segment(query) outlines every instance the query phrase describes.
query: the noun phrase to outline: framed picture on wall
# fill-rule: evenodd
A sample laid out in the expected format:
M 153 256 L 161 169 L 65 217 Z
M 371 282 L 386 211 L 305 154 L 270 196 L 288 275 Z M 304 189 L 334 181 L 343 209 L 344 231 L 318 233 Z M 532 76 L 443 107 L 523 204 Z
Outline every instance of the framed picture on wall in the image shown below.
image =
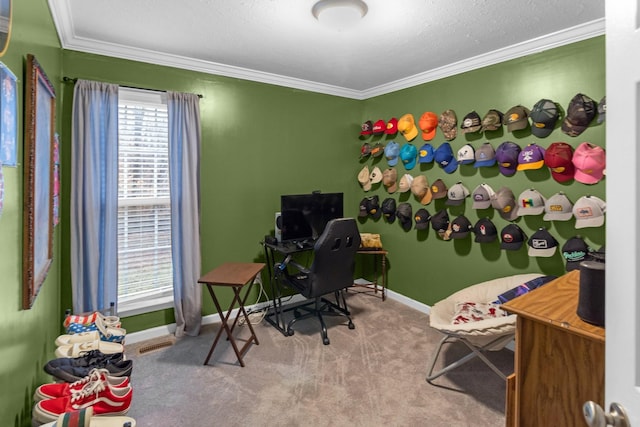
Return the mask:
M 25 83 L 24 178 L 23 241 L 23 309 L 31 308 L 51 266 L 53 253 L 53 164 L 55 124 L 55 90 L 35 57 L 29 53 L 27 60 Z
M 16 85 L 17 77 L 4 64 L 0 62 L 0 160 L 4 166 L 17 166 L 17 94 Z
M 13 0 L 0 0 L 0 56 L 4 55 L 8 48 L 11 34 L 12 20 L 12 14 L 13 8 L 12 6 Z
M 59 223 L 60 201 L 60 141 L 59 134 L 55 132 L 54 136 L 53 159 L 53 224 L 55 228 Z

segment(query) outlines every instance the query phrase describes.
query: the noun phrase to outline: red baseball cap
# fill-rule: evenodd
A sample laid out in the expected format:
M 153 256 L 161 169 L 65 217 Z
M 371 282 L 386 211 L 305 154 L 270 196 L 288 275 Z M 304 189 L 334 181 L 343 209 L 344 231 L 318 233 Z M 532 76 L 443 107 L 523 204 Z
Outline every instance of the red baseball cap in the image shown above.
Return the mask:
M 385 134 L 393 135 L 397 134 L 398 130 L 398 119 L 394 117 L 387 122 L 386 127 Z
M 363 122 L 361 126 L 361 131 L 360 135 L 371 135 L 372 133 L 373 124 L 372 123 L 370 120 L 366 120 L 368 121 Z
M 381 135 L 385 133 L 386 127 L 386 122 L 383 120 L 378 120 L 374 123 L 372 131 L 374 135 Z
M 544 158 L 545 165 L 550 168 L 551 174 L 554 180 L 558 182 L 566 182 L 574 178 L 575 168 L 572 160 L 574 152 L 572 146 L 564 142 L 553 142 L 546 150 Z

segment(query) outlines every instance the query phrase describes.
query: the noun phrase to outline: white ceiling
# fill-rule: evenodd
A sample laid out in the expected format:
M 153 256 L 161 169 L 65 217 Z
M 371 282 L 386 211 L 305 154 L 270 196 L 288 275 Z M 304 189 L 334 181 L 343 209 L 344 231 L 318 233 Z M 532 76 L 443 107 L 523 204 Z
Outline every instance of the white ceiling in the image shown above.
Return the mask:
M 322 26 L 310 13 L 314 0 L 48 0 L 63 48 L 217 74 L 358 99 L 363 99 L 565 44 L 604 34 L 604 0 L 365 0 L 369 12 L 355 28 L 341 32 Z

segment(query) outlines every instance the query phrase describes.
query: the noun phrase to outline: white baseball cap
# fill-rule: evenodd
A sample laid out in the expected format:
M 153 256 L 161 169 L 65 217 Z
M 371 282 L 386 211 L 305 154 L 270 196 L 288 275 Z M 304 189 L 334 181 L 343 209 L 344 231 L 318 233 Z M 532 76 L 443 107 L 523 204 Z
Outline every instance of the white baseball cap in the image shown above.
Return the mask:
M 475 162 L 475 150 L 470 144 L 466 144 L 460 148 L 457 153 L 457 160 L 459 164 L 470 164 Z
M 595 196 L 586 195 L 577 200 L 573 207 L 573 214 L 576 219 L 575 229 L 590 227 L 599 227 L 604 224 L 606 208 L 606 203 L 601 199 Z
M 573 216 L 573 205 L 569 198 L 562 192 L 558 192 L 548 199 L 545 204 L 545 213 L 542 220 L 549 221 L 555 220 L 560 221 L 569 221 Z
M 546 199 L 544 197 L 541 193 L 534 189 L 527 189 L 520 194 L 517 201 L 518 207 L 518 216 L 533 215 L 538 215 L 544 213 Z
M 470 195 L 469 190 L 460 182 L 459 182 L 450 187 L 447 193 L 447 197 L 448 199 L 445 203 L 445 205 L 450 205 L 457 206 L 463 204 L 465 198 Z
M 473 203 L 472 208 L 475 209 L 485 209 L 491 207 L 491 201 L 494 195 L 495 195 L 495 191 L 486 183 L 482 183 L 475 188 L 472 194 Z

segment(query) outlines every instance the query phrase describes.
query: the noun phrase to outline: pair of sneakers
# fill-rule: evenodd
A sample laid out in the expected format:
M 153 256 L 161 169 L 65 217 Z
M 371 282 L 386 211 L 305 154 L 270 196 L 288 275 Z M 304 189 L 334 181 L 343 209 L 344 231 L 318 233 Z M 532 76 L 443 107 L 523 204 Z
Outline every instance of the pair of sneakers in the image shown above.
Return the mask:
M 91 341 L 78 342 L 60 345 L 56 348 L 55 353 L 57 358 L 69 357 L 70 358 L 80 357 L 88 351 L 98 350 L 104 354 L 115 354 L 124 352 L 124 348 L 123 344 L 112 342 L 103 341 L 96 338 L 95 340 Z
M 40 425 L 40 427 L 136 427 L 136 420 L 127 416 L 94 416 L 93 407 L 88 407 L 77 411 L 64 412 L 66 413 L 60 415 L 56 421 Z
M 89 325 L 95 323 L 98 318 L 100 319 L 108 326 L 116 328 L 120 328 L 121 326 L 120 320 L 118 316 L 107 316 L 98 311 L 92 313 L 87 315 L 75 315 L 71 314 L 66 316 L 63 325 L 66 330 L 73 324 L 82 325 Z
M 58 339 L 65 337 L 69 340 L 69 337 L 83 333 L 93 332 L 97 332 L 101 341 L 114 342 L 123 344 L 126 334 L 126 330 L 121 327 L 120 319 L 116 316 L 106 316 L 99 312 L 95 312 L 87 316 L 77 315 L 70 315 L 65 318 L 63 325 L 68 334 L 62 335 Z
M 71 384 L 63 383 L 40 385 L 33 396 L 37 402 L 34 406 L 32 415 L 34 420 L 40 423 L 46 423 L 56 421 L 63 414 L 84 409 L 91 407 L 94 415 L 125 415 L 130 408 L 133 391 L 128 377 L 111 377 L 107 369 L 93 369 L 87 376 Z
M 76 358 L 58 358 L 51 360 L 45 364 L 44 371 L 56 379 L 62 381 L 72 383 L 86 377 L 95 368 L 106 369 L 110 376 L 122 377 L 125 376 L 129 377 L 132 373 L 133 361 L 129 360 L 124 360 L 124 353 L 104 354 L 98 350 L 93 350 L 85 353 L 81 356 Z

